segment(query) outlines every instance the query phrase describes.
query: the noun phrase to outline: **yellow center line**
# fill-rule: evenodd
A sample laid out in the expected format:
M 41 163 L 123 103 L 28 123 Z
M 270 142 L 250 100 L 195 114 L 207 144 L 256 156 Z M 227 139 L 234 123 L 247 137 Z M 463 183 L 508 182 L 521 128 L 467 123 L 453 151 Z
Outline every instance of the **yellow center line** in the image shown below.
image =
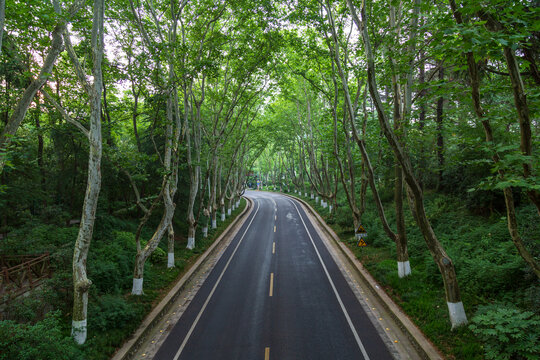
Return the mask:
M 275 254 L 275 243 L 274 241 L 273 246 L 272 253 Z
M 274 275 L 275 274 L 271 273 L 270 281 L 270 285 L 269 296 L 272 297 L 273 295 L 273 285 Z
M 265 349 L 265 360 L 269 360 L 270 356 L 270 349 L 271 348 L 267 347 Z
M 274 232 L 276 232 L 276 226 L 274 226 Z
M 275 220 L 277 220 L 277 215 L 275 215 Z

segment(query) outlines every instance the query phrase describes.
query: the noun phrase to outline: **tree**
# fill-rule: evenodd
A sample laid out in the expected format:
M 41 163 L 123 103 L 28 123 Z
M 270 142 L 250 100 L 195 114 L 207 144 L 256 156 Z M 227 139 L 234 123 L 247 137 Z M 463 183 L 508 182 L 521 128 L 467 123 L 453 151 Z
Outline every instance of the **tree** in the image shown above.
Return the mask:
M 513 51 L 508 46 L 504 46 L 504 53 L 509 70 L 516 107 L 520 121 L 521 139 L 520 148 L 523 155 L 528 156 L 532 153 L 529 113 L 523 88 Z M 518 225 L 512 188 L 507 184 L 503 184 L 507 177 L 502 164 L 502 160 L 498 153 L 494 152 L 492 158 L 498 169 L 498 174 L 502 185 L 506 208 L 508 229 L 512 239 L 520 255 L 533 270 L 537 277 L 540 277 L 540 266 L 524 245 L 518 230 Z M 487 144 L 494 144 L 493 130 L 490 121 L 481 104 L 479 68 L 472 50 L 465 53 L 471 84 L 471 93 L 475 114 L 480 121 L 484 131 Z M 481 12 L 480 17 L 486 19 L 486 24 L 490 31 L 500 30 L 500 26 L 491 15 L 485 12 Z M 450 0 L 450 4 L 454 18 L 459 25 L 464 24 L 464 19 L 454 0 Z M 522 163 L 525 180 L 531 175 L 532 165 L 526 160 Z M 529 188 L 527 192 L 532 201 L 539 210 L 538 204 L 535 200 L 537 196 L 535 189 Z M 469 36 L 464 38 L 466 42 L 472 41 Z
M 423 202 L 423 192 L 416 178 L 408 155 L 400 144 L 390 125 L 378 92 L 377 83 L 375 75 L 375 66 L 373 53 L 371 49 L 371 43 L 368 31 L 368 26 L 365 3 L 360 8 L 362 23 L 358 17 L 355 8 L 351 0 L 347 0 L 347 4 L 363 40 L 367 63 L 369 92 L 376 108 L 381 128 L 397 159 L 404 172 L 405 180 L 410 188 L 416 214 L 416 219 L 432 256 L 437 264 L 443 278 L 450 319 L 453 328 L 467 323 L 467 319 L 461 298 L 455 270 L 452 262 L 437 238 L 426 215 Z
M 83 6 L 84 2 L 77 0 L 62 15 L 62 9 L 59 3 L 55 2 L 54 9 L 58 19 L 53 31 L 51 45 L 38 74 L 36 78 L 31 78 L 29 84 L 17 102 L 17 104 L 7 123 L 0 134 L 0 174 L 6 163 L 4 152 L 24 119 L 28 109 L 34 98 L 38 90 L 47 82 L 51 75 L 53 67 L 58 57 L 63 49 L 62 36 L 67 27 L 69 20 L 73 18 Z M 5 17 L 5 4 L 0 4 L 0 20 L 3 29 L 3 21 Z M 0 33 L 1 40 L 4 33 Z
M 80 84 L 87 94 L 89 101 L 89 130 L 69 115 L 63 107 L 58 104 L 54 98 L 45 91 L 43 93 L 46 97 L 58 110 L 67 121 L 75 125 L 88 138 L 90 151 L 89 152 L 87 185 L 78 234 L 75 244 L 73 258 L 73 281 L 74 293 L 72 323 L 72 336 L 77 344 L 84 344 L 87 337 L 87 321 L 88 293 L 92 282 L 87 276 L 86 264 L 94 227 L 96 212 L 101 185 L 101 168 L 102 146 L 101 119 L 102 69 L 101 70 L 104 48 L 104 0 L 95 0 L 93 6 L 92 32 L 91 33 L 92 71 L 93 83 L 89 82 L 71 42 L 71 37 L 65 27 L 62 32 L 64 44 Z M 55 1 L 55 8 L 60 10 L 60 5 Z

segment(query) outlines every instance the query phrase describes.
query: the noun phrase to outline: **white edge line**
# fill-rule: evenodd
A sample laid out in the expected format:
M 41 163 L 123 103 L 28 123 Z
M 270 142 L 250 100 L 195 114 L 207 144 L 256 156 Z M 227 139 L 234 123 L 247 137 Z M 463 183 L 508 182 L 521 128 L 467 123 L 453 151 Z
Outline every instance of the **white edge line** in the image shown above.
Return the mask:
M 251 225 L 260 207 L 259 202 L 257 202 L 257 209 L 251 220 L 239 241 L 230 257 L 211 291 L 188 332 L 185 337 L 179 349 L 172 360 L 178 360 L 178 359 L 186 345 L 197 324 L 206 308 L 213 295 L 223 276 L 234 256 Z
M 347 311 L 335 286 L 326 267 L 322 258 L 306 225 L 303 218 L 293 200 L 288 200 L 294 205 L 296 210 L 300 217 L 313 246 L 316 252 L 320 262 L 330 283 L 336 297 L 347 320 L 347 321 L 365 360 L 369 360 L 370 359 L 357 332 Z

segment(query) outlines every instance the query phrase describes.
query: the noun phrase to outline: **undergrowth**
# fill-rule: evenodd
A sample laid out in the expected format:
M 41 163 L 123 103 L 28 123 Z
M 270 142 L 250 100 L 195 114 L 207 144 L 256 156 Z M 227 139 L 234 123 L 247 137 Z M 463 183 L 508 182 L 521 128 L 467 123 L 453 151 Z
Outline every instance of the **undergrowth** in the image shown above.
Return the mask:
M 3 311 L 4 320 L 0 321 L 0 360 L 14 360 L 87 359 L 104 360 L 109 358 L 135 330 L 143 319 L 168 291 L 191 264 L 202 254 L 245 207 L 246 201 L 242 198 L 242 205 L 224 222 L 218 222 L 218 229 L 209 229 L 208 238 L 203 238 L 202 233 L 196 233 L 196 247 L 191 251 L 185 248 L 188 240 L 178 236 L 175 240 L 175 268 L 167 269 L 167 242 L 163 240 L 145 266 L 144 296 L 130 296 L 136 248 L 135 241 L 136 222 L 98 214 L 87 266 L 88 276 L 93 282 L 89 295 L 88 320 L 88 339 L 83 346 L 76 346 L 70 336 L 72 300 L 73 296 L 71 266 L 74 242 L 78 231 L 78 227 L 64 227 L 32 220 L 25 226 L 12 231 L 7 239 L 0 244 L 1 253 L 16 254 L 50 252 L 53 275 L 40 289 L 32 292 L 30 296 L 10 301 Z M 147 224 L 140 239 L 149 239 L 152 233 L 153 226 Z M 180 224 L 181 234 L 186 233 Z

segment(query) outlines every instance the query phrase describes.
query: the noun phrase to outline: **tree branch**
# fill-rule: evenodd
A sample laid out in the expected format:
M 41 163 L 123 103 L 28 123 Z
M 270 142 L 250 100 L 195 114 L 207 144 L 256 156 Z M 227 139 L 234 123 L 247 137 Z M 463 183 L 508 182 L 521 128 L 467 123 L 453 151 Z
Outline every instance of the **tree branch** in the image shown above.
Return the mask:
M 43 94 L 47 101 L 57 109 L 65 120 L 70 123 L 77 127 L 88 139 L 89 137 L 89 130 L 84 127 L 81 123 L 71 117 L 59 103 L 44 89 L 42 89 L 39 91 Z

